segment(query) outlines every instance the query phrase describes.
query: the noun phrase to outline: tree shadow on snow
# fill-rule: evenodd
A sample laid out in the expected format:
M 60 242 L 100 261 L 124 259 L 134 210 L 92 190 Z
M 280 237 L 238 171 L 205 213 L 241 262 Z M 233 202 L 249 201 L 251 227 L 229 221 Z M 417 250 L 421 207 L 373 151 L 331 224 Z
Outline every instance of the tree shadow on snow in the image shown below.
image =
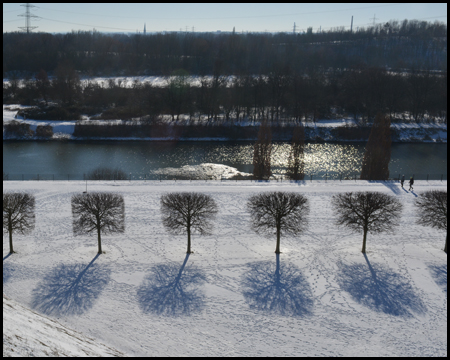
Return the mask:
M 395 180 L 370 180 L 369 183 L 374 183 L 381 184 L 388 188 L 389 189 L 396 195 L 400 195 L 402 187 L 401 189 L 400 183 Z
M 429 270 L 431 274 L 431 275 L 436 283 L 445 293 L 447 296 L 447 264 L 437 265 L 431 265 L 431 264 L 427 266 Z
M 53 269 L 49 274 L 44 277 L 40 285 L 32 291 L 32 307 L 48 315 L 80 315 L 91 308 L 110 278 L 110 269 L 94 264 L 99 255 L 98 253 L 87 266 L 84 264 L 74 264 L 68 265 L 62 264 Z
M 303 316 L 311 314 L 313 305 L 312 294 L 310 287 L 308 283 L 297 267 L 289 263 L 280 264 L 280 255 L 276 253 L 276 262 L 271 261 L 267 261 L 252 263 L 247 265 L 249 269 L 244 275 L 241 284 L 245 299 L 251 308 L 274 314 L 293 316 Z
M 187 254 L 181 267 L 176 264 L 161 264 L 153 266 L 141 285 L 137 291 L 137 296 L 141 309 L 145 312 L 149 312 L 161 315 L 172 316 L 189 315 L 193 312 L 197 312 L 202 310 L 204 306 L 204 294 L 197 288 L 205 282 L 206 278 L 203 272 L 193 265 L 186 266 L 190 254 Z
M 365 253 L 364 256 L 367 264 L 359 264 L 349 265 L 339 264 L 340 272 L 338 282 L 341 288 L 349 293 L 355 301 L 377 312 L 383 312 L 390 315 L 406 317 L 411 317 L 413 312 L 420 314 L 426 312 L 426 307 L 414 290 L 407 279 L 387 268 L 376 264 L 371 265 Z
M 15 265 L 10 262 L 6 262 L 8 263 L 3 263 L 3 283 L 7 283 L 15 271 L 14 266 Z

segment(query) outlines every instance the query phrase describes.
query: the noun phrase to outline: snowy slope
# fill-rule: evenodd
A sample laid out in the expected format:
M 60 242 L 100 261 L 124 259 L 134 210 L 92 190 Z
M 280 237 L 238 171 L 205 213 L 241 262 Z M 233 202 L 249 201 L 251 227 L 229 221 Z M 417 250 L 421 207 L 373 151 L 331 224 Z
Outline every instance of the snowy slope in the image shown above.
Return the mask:
M 32 192 L 36 197 L 36 227 L 32 234 L 14 237 L 16 254 L 8 256 L 8 237 L 3 235 L 3 292 L 18 303 L 131 356 L 447 356 L 447 256 L 443 251 L 445 232 L 417 225 L 413 202 L 418 194 L 431 189 L 446 189 L 447 181 L 416 181 L 413 192 L 405 191 L 395 182 L 309 181 L 297 183 L 198 181 L 96 182 L 88 185 L 88 191 L 111 191 L 123 194 L 125 202 L 126 224 L 125 234 L 103 236 L 104 254 L 98 255 L 95 236 L 73 237 L 70 201 L 72 195 L 85 190 L 85 182 L 4 182 L 4 190 Z M 335 226 L 330 201 L 332 195 L 341 191 L 378 191 L 398 197 L 404 206 L 400 227 L 395 234 L 368 235 L 366 257 L 361 253 L 362 235 Z M 250 194 L 271 190 L 294 191 L 303 193 L 310 201 L 309 229 L 299 237 L 281 237 L 281 256 L 275 257 L 275 237 L 260 237 L 251 231 L 245 203 Z M 201 191 L 214 197 L 219 207 L 214 233 L 209 236 L 194 235 L 192 239 L 193 254 L 186 256 L 186 237 L 169 235 L 162 225 L 159 208 L 160 195 L 172 191 Z
M 36 357 L 49 356 L 91 356 L 95 357 L 102 356 L 124 356 L 121 352 L 97 342 L 94 340 L 80 333 L 66 327 L 48 317 L 40 315 L 23 306 L 3 295 L 3 356 L 12 357 L 27 357 L 32 356 Z

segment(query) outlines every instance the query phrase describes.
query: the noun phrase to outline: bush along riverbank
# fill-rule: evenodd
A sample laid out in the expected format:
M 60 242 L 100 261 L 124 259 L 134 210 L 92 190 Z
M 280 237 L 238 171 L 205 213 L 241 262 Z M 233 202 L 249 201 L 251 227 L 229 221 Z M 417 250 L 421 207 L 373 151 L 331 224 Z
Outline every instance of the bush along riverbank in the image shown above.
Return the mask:
M 223 123 L 218 124 L 160 121 L 162 120 L 144 121 L 134 120 L 130 121 L 118 120 L 113 121 L 97 120 L 57 121 L 49 121 L 14 119 L 5 118 L 4 110 L 3 131 L 3 140 L 146 140 L 159 141 L 172 140 L 187 141 L 191 140 L 218 141 L 251 141 L 256 140 L 260 122 Z M 302 123 L 305 127 L 305 140 L 317 142 L 336 142 L 367 141 L 371 128 L 371 124 L 361 125 L 352 120 L 324 120 Z M 391 128 L 392 142 L 414 142 L 447 143 L 447 125 L 443 123 L 392 123 Z M 273 123 L 271 127 L 273 141 L 291 141 L 294 124 Z

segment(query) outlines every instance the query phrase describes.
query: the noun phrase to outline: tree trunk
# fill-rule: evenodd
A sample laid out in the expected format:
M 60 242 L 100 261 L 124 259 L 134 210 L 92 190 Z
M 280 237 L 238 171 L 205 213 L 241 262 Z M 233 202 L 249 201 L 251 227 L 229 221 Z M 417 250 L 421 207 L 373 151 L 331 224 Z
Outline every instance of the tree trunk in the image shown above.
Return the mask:
M 191 237 L 190 226 L 188 226 L 187 229 L 188 238 L 187 253 L 190 254 L 191 252 Z
M 277 241 L 275 253 L 277 254 L 281 253 L 280 248 L 280 226 L 277 226 Z
M 101 254 L 102 252 L 101 243 L 101 239 L 100 228 L 97 228 L 98 238 L 98 253 Z
M 446 234 L 446 238 L 444 250 L 447 254 L 447 236 Z
M 10 253 L 14 253 L 13 247 L 12 236 L 12 229 L 10 226 L 8 230 L 9 232 L 9 239 L 10 249 Z
M 280 263 L 279 254 L 277 254 L 276 257 L 276 273 L 275 271 L 276 277 L 276 283 L 279 284 L 280 282 Z
M 366 242 L 367 234 L 367 230 L 365 227 L 364 231 L 363 242 L 362 253 L 366 253 Z

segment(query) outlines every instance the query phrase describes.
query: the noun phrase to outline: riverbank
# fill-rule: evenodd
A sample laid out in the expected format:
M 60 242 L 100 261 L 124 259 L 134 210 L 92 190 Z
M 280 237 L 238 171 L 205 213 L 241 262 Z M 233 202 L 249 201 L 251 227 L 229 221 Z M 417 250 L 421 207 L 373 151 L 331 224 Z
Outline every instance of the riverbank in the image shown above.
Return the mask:
M 173 122 L 163 117 L 162 122 L 155 123 L 141 122 L 137 120 L 130 121 L 120 120 L 92 120 L 52 121 L 24 119 L 17 115 L 17 111 L 24 106 L 16 105 L 3 105 L 3 140 L 26 140 L 30 141 L 51 140 L 61 141 L 68 140 L 97 140 L 178 141 L 256 141 L 259 125 L 258 121 L 223 122 L 217 125 L 212 125 L 207 122 L 191 122 L 185 119 L 178 122 Z M 321 120 L 314 122 L 304 122 L 305 130 L 305 140 L 316 142 L 350 142 L 367 141 L 370 131 L 370 125 L 362 126 L 352 118 Z M 447 124 L 432 122 L 428 123 L 396 122 L 391 124 L 391 136 L 393 142 L 447 143 Z M 272 127 L 272 140 L 277 141 L 291 141 L 293 125 L 280 123 Z

